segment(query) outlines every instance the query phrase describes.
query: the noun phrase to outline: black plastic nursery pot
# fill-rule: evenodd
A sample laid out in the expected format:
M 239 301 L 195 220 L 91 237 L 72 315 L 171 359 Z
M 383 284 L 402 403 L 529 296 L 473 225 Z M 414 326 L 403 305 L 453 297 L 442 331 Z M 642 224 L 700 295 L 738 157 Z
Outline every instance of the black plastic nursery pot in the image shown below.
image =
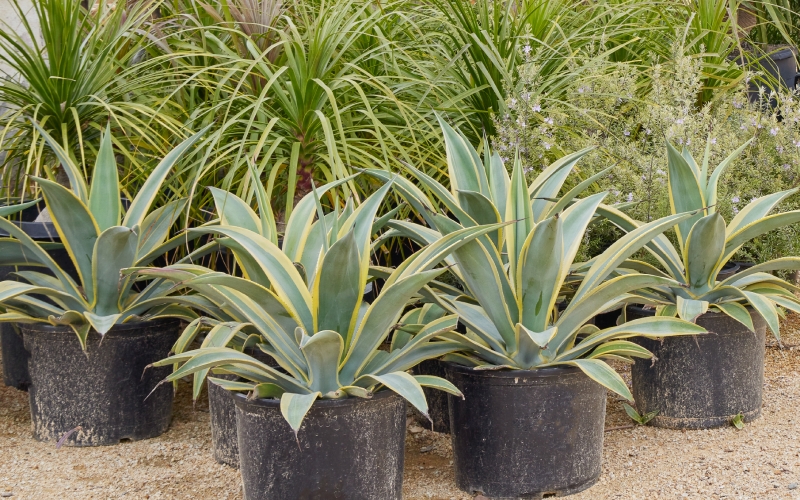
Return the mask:
M 239 466 L 238 437 L 235 412 L 234 393 L 223 388 L 211 380 L 207 380 L 207 384 L 213 456 L 216 462 L 236 468 Z M 222 375 L 213 375 L 218 378 L 227 378 L 234 379 L 236 376 Z
M 212 441 L 212 451 L 214 459 L 219 463 L 235 468 L 239 467 L 238 437 L 235 410 L 234 393 L 223 388 L 209 379 L 207 383 Z M 279 367 L 272 357 L 257 348 L 245 352 L 270 366 Z M 235 380 L 237 376 L 221 374 L 212 377 L 231 380 Z
M 766 324 L 762 318 L 751 311 L 756 332 L 751 332 L 742 324 L 722 313 L 707 313 L 697 318 L 696 323 L 708 330 L 708 334 L 674 337 L 657 340 L 639 338 L 634 340 L 655 354 L 655 361 L 638 359 L 632 367 L 633 395 L 640 413 L 659 412 L 650 422 L 654 426 L 678 429 L 704 429 L 728 425 L 735 416 L 741 413 L 745 422 L 756 419 L 761 414 L 764 370 Z M 653 315 L 654 311 L 634 306 L 627 306 L 627 320 Z
M 103 338 L 93 330 L 89 333 L 86 353 L 82 350 L 76 334 L 69 327 L 34 324 L 21 326 L 26 349 L 30 352 L 29 367 L 32 384 L 29 390 L 33 435 L 39 441 L 57 441 L 63 438 L 63 444 L 73 446 L 94 446 L 115 444 L 123 440 L 139 440 L 158 436 L 167 430 L 171 419 L 173 392 L 171 384 L 163 384 L 154 391 L 157 384 L 172 372 L 171 366 L 145 369 L 151 363 L 166 358 L 179 334 L 179 320 L 164 319 L 146 322 L 128 323 L 114 326 Z
M 240 465 L 245 500 L 398 500 L 402 498 L 406 404 L 404 399 L 390 391 L 381 391 L 371 399 L 351 398 L 335 400 L 317 400 L 307 414 L 296 438 L 292 430 L 281 414 L 279 401 L 262 399 L 249 401 L 241 394 L 234 395 L 239 441 Z
M 452 363 L 446 363 L 448 378 L 463 392 L 465 399 L 450 395 L 450 414 L 456 484 L 459 488 L 469 493 L 479 492 L 490 498 L 536 499 L 573 494 L 590 487 L 600 478 L 606 401 L 606 389 L 588 378 L 580 369 L 573 367 L 557 367 L 534 370 L 493 371 L 478 370 Z
M 29 353 L 25 350 L 21 334 L 18 325 L 10 323 L 0 323 L 0 344 L 2 364 L 3 380 L 5 385 L 21 390 L 27 390 L 31 383 L 28 371 L 28 363 Z M 17 223 L 26 233 L 37 241 L 46 241 L 59 242 L 58 235 L 54 226 L 50 223 L 25 221 Z M 67 251 L 63 247 L 47 250 L 50 257 L 68 274 L 76 280 L 77 273 Z M 39 266 L 0 266 L 0 281 L 13 280 L 20 280 L 11 273 L 21 271 L 33 271 L 51 274 L 47 268 Z M 0 237 L 9 236 L 6 232 L 0 230 Z M 28 212 L 37 207 L 31 207 L 24 212 Z
M 435 432 L 446 433 L 450 433 L 450 424 L 448 394 L 442 391 L 430 388 L 423 387 L 428 406 L 428 413 L 432 423 L 432 427 Z M 413 370 L 415 375 L 431 375 L 446 378 L 445 367 L 444 363 L 438 359 L 429 359 L 418 364 Z M 430 422 L 425 417 L 420 414 L 419 419 L 421 423 L 430 426 Z

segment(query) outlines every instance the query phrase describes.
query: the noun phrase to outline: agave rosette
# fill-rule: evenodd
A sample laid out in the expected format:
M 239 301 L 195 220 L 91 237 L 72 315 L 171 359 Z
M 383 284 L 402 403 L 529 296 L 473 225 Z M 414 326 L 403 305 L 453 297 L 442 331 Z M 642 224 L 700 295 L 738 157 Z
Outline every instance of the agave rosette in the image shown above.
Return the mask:
M 36 265 L 47 268 L 51 274 L 35 271 L 22 271 L 15 273 L 26 282 L 8 281 L 0 282 L 0 302 L 7 311 L 0 316 L 0 321 L 39 322 L 72 326 L 84 348 L 91 327 L 103 335 L 115 325 L 133 319 L 151 319 L 164 316 L 176 316 L 190 319 L 197 317 L 192 308 L 203 308 L 204 302 L 193 297 L 166 297 L 171 283 L 153 282 L 140 292 L 134 291 L 132 278 L 121 277 L 121 271 L 129 267 L 147 265 L 160 256 L 186 242 L 186 238 L 180 235 L 170 238 L 170 231 L 187 200 L 176 200 L 152 211 L 151 207 L 164 180 L 174 165 L 201 136 L 202 131 L 178 145 L 161 161 L 123 214 L 117 168 L 108 127 L 102 138 L 90 188 L 69 155 L 44 130 L 38 128 L 60 160 L 73 190 L 46 179 L 36 178 L 57 233 L 77 272 L 78 280 L 74 279 L 48 255 L 45 244 L 35 241 L 9 220 L 0 216 L 0 228 L 11 236 L 0 240 L 0 265 Z
M 663 235 L 657 236 L 645 247 L 660 264 L 663 270 L 641 263 L 636 267 L 661 277 L 670 277 L 680 285 L 658 286 L 636 294 L 635 302 L 656 306 L 657 314 L 661 316 L 677 316 L 691 322 L 708 311 L 726 314 L 753 330 L 751 309 L 763 317 L 773 334 L 778 338 L 781 307 L 800 313 L 800 302 L 795 295 L 798 287 L 769 273 L 776 270 L 800 270 L 800 257 L 783 257 L 759 264 L 723 280 L 717 280 L 718 274 L 745 243 L 772 230 L 800 221 L 800 210 L 768 215 L 782 201 L 798 191 L 794 188 L 754 199 L 727 223 L 716 209 L 718 182 L 723 173 L 751 141 L 748 141 L 728 156 L 709 174 L 708 147 L 700 166 L 687 149 L 680 151 L 668 143 L 669 191 L 672 212 L 695 211 L 694 215 L 675 224 L 677 248 Z M 625 231 L 635 231 L 642 225 L 619 210 L 609 207 L 600 207 L 599 213 Z
M 428 413 L 422 386 L 434 387 L 459 395 L 451 383 L 435 377 L 410 375 L 406 371 L 425 359 L 437 357 L 460 348 L 456 341 L 440 339 L 441 335 L 455 328 L 458 319 L 452 313 L 422 325 L 413 337 L 397 336 L 388 350 L 379 348 L 396 327 L 407 304 L 418 299 L 426 284 L 447 270 L 436 266 L 454 249 L 476 237 L 498 229 L 499 224 L 466 228 L 447 235 L 409 257 L 400 268 L 392 271 L 372 305 L 363 302 L 363 294 L 370 275 L 369 254 L 375 216 L 384 197 L 391 187 L 389 182 L 345 217 L 336 217 L 338 227 L 327 226 L 327 214 L 315 223 L 322 224 L 320 252 L 309 262 L 316 262 L 312 272 L 293 261 L 287 249 L 296 244 L 302 249 L 309 244 L 311 229 L 300 231 L 295 241 L 287 228 L 281 248 L 257 231 L 224 224 L 195 230 L 205 233 L 214 233 L 230 240 L 236 256 L 265 278 L 263 283 L 187 265 L 137 271 L 146 276 L 171 279 L 180 287 L 190 287 L 199 295 L 212 302 L 231 320 L 215 326 L 205 347 L 173 355 L 157 365 L 177 364 L 179 368 L 165 380 L 172 381 L 191 374 L 207 374 L 209 369 L 238 376 L 240 381 L 214 380 L 228 390 L 249 392 L 251 397 L 280 398 L 282 414 L 296 432 L 315 400 L 351 397 L 371 397 L 375 391 L 387 388 L 401 395 L 422 412 Z M 229 346 L 237 332 L 244 336 L 255 335 L 253 342 L 276 361 L 280 368 L 275 368 Z M 302 201 L 295 209 L 293 216 L 303 209 Z M 203 378 L 195 376 L 196 389 Z
M 430 228 L 409 222 L 389 221 L 393 236 L 409 236 L 420 242 L 436 241 L 444 235 L 481 224 L 506 222 L 507 226 L 469 242 L 454 250 L 448 261 L 457 265 L 452 269 L 464 285 L 463 293 L 440 290 L 432 299 L 459 319 L 467 328 L 467 336 L 447 332 L 443 337 L 463 344 L 463 353 L 446 355 L 446 359 L 483 369 L 534 369 L 547 366 L 576 365 L 595 381 L 628 398 L 632 398 L 623 380 L 603 360 L 616 359 L 631 361 L 633 357 L 652 357 L 650 352 L 625 339 L 636 336 L 658 337 L 702 333 L 704 329 L 681 320 L 648 318 L 603 330 L 587 323 L 595 314 L 622 305 L 631 292 L 652 285 L 679 285 L 668 277 L 641 274 L 619 267 L 654 237 L 692 214 L 673 215 L 635 229 L 586 265 L 573 263 L 582 240 L 606 193 L 599 193 L 580 200 L 576 198 L 607 171 L 586 179 L 559 196 L 575 164 L 588 150 L 573 153 L 552 164 L 527 185 L 521 163 L 516 161 L 510 178 L 499 156 L 485 148 L 484 162 L 464 136 L 442 122 L 447 145 L 448 169 L 452 185 L 452 192 L 417 170 L 408 168 L 424 187 L 434 194 L 437 204 L 410 182 L 396 181 L 398 190 L 429 224 Z M 570 300 L 565 310 L 559 313 L 557 303 L 569 289 Z M 457 220 L 437 214 L 434 208 L 441 206 Z M 380 171 L 368 171 L 373 176 L 386 178 Z

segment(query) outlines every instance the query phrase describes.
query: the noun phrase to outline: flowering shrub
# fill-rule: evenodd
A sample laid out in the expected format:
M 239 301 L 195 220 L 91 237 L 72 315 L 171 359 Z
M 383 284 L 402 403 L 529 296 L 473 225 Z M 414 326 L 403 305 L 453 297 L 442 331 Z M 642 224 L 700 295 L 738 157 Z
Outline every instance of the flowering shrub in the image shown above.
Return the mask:
M 756 138 L 723 177 L 720 187 L 719 211 L 728 220 L 753 198 L 797 186 L 800 181 L 800 97 L 792 92 L 772 93 L 756 92 L 749 100 L 749 78 L 745 78 L 702 107 L 696 107 L 697 97 L 702 88 L 702 72 L 697 60 L 678 53 L 670 67 L 655 65 L 649 79 L 640 78 L 638 69 L 626 63 L 610 64 L 591 60 L 572 81 L 567 99 L 549 101 L 541 90 L 541 79 L 534 65 L 523 66 L 520 70 L 520 84 L 507 98 L 509 113 L 496 119 L 498 133 L 494 140 L 494 147 L 508 158 L 518 151 L 530 176 L 534 175 L 551 162 L 567 153 L 593 144 L 599 147 L 580 163 L 579 178 L 585 178 L 609 166 L 616 165 L 597 187 L 609 191 L 608 203 L 626 203 L 628 213 L 639 220 L 648 221 L 668 214 L 666 141 L 688 148 L 699 162 L 707 150 L 710 165 L 717 164 L 748 139 Z M 800 232 L 790 227 L 770 234 L 742 249 L 738 259 L 760 261 L 783 255 L 795 255 L 800 245 Z M 791 196 L 779 209 L 786 210 L 800 208 L 800 196 Z M 589 254 L 602 249 L 603 241 L 590 241 Z M 604 239 L 602 226 L 593 233 L 595 238 Z M 639 89 L 640 81 L 648 81 L 649 89 Z

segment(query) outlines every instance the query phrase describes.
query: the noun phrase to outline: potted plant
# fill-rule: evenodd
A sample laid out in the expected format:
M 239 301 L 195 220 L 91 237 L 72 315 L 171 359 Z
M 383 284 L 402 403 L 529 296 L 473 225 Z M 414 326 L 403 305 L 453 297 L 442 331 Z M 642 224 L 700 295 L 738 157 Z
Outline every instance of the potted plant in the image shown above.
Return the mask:
M 394 237 L 408 238 L 418 245 L 426 245 L 443 237 L 433 220 L 438 206 L 447 211 L 464 227 L 482 223 L 512 222 L 523 215 L 508 203 L 512 181 L 502 159 L 496 151 L 492 151 L 487 140 L 483 145 L 483 160 L 463 133 L 454 129 L 440 118 L 439 123 L 445 140 L 448 174 L 450 181 L 449 189 L 425 173 L 409 165 L 405 168 L 431 196 L 407 179 L 400 177 L 393 180 L 396 189 L 428 226 L 409 221 L 389 220 L 386 225 L 391 229 L 382 235 L 383 240 Z M 560 196 L 565 183 L 579 160 L 592 149 L 586 149 L 567 155 L 552 164 L 539 174 L 527 187 L 532 203 L 530 213 L 525 215 L 533 223 L 537 223 L 560 212 L 610 170 L 606 169 L 577 183 Z M 447 432 L 449 417 L 446 404 L 442 404 L 441 396 L 434 396 L 435 404 L 431 404 L 431 417 L 434 422 L 434 431 Z M 444 366 L 437 360 L 430 360 L 418 367 L 417 372 L 438 375 L 444 374 Z M 436 289 L 451 295 L 472 294 L 468 287 L 461 290 L 438 283 Z M 393 175 L 380 169 L 369 169 L 364 172 L 387 183 Z M 464 282 L 463 272 L 459 266 L 451 266 L 450 270 L 459 284 Z M 502 246 L 503 231 L 498 231 L 488 236 L 496 245 Z M 510 253 L 501 250 L 499 257 L 505 266 L 509 263 Z M 513 234 L 505 232 L 507 239 L 518 238 Z M 452 265 L 456 263 L 453 257 L 448 257 L 447 262 Z M 568 287 L 562 291 L 564 295 L 571 293 Z
M 222 308 L 236 320 L 226 328 L 259 337 L 259 347 L 274 358 L 280 368 L 274 368 L 228 346 L 231 334 L 220 327 L 204 348 L 173 355 L 154 366 L 181 365 L 166 381 L 192 374 L 205 374 L 209 369 L 239 377 L 238 381 L 214 379 L 222 388 L 241 393 L 235 395 L 240 465 L 246 499 L 274 498 L 331 497 L 378 499 L 401 499 L 405 425 L 405 399 L 423 413 L 428 413 L 422 387 L 426 386 L 460 394 L 449 382 L 432 376 L 413 376 L 405 372 L 421 361 L 444 354 L 459 347 L 456 341 L 438 339 L 442 333 L 455 328 L 456 318 L 451 314 L 428 324 L 413 336 L 396 335 L 389 350 L 380 349 L 408 304 L 420 295 L 433 295 L 425 286 L 447 268 L 434 268 L 450 251 L 478 236 L 498 229 L 499 224 L 460 229 L 412 255 L 391 273 L 371 305 L 361 300 L 370 271 L 369 260 L 371 230 L 375 213 L 390 185 L 386 185 L 366 200 L 338 230 L 325 232 L 315 274 L 306 273 L 270 240 L 253 231 L 224 225 L 199 229 L 232 239 L 251 260 L 269 280 L 270 287 L 195 266 L 175 266 L 162 269 L 138 270 L 141 274 L 172 279 Z M 307 243 L 307 235 L 299 240 L 300 245 Z
M 749 143 L 749 140 L 709 172 L 707 156 L 699 166 L 687 149 L 679 151 L 668 143 L 668 172 L 670 203 L 673 212 L 696 211 L 696 215 L 675 224 L 677 248 L 662 234 L 645 247 L 664 268 L 647 267 L 655 275 L 672 278 L 677 284 L 649 288 L 635 294 L 628 303 L 646 305 L 651 308 L 627 306 L 627 319 L 646 316 L 677 317 L 699 324 L 713 334 L 692 339 L 670 338 L 661 343 L 641 339 L 641 344 L 652 351 L 658 360 L 655 364 L 636 362 L 632 369 L 633 394 L 641 412 L 659 412 L 651 422 L 655 426 L 678 428 L 706 428 L 725 425 L 741 412 L 745 422 L 757 418 L 761 413 L 764 369 L 764 348 L 766 327 L 778 338 L 780 307 L 800 312 L 800 303 L 794 294 L 797 287 L 769 273 L 779 269 L 800 270 L 800 258 L 784 257 L 753 266 L 723 279 L 718 275 L 744 243 L 771 230 L 800 221 L 800 211 L 767 215 L 783 200 L 798 190 L 793 189 L 772 194 L 756 199 L 740 210 L 728 225 L 716 210 L 718 181 L 725 170 Z M 615 209 L 601 207 L 600 213 L 625 231 L 636 231 L 641 225 Z
M 203 308 L 193 297 L 167 297 L 172 285 L 153 281 L 141 293 L 132 290 L 133 278 L 121 279 L 121 269 L 145 264 L 188 241 L 182 235 L 168 239 L 171 227 L 180 214 L 186 200 L 177 200 L 150 212 L 151 207 L 161 185 L 175 163 L 198 139 L 202 132 L 181 143 L 159 163 L 123 216 L 117 167 L 108 128 L 102 139 L 90 189 L 67 153 L 41 129 L 67 174 L 73 191 L 46 179 L 36 178 L 59 237 L 77 271 L 78 279 L 73 279 L 48 254 L 44 247 L 11 222 L 0 216 L 0 227 L 13 238 L 0 240 L 0 254 L 7 255 L 23 252 L 51 272 L 20 271 L 15 274 L 24 281 L 3 281 L 0 286 L 1 321 L 20 323 L 26 348 L 30 353 L 29 367 L 32 384 L 29 395 L 35 439 L 58 440 L 72 445 L 87 446 L 115 443 L 122 439 L 143 439 L 165 432 L 171 418 L 172 392 L 163 389 L 144 402 L 144 398 L 164 374 L 156 372 L 141 378 L 143 367 L 167 354 L 178 334 L 178 320 L 169 318 L 195 318 L 191 308 Z
M 357 176 L 353 175 L 317 188 L 299 200 L 287 222 L 282 237 L 278 237 L 274 215 L 264 187 L 261 183 L 253 182 L 251 188 L 258 205 L 258 214 L 241 198 L 232 193 L 213 187 L 209 187 L 213 197 L 219 224 L 250 230 L 278 245 L 283 253 L 303 271 L 307 278 L 315 276 L 320 256 L 323 252 L 325 240 L 331 241 L 333 232 L 339 228 L 352 225 L 355 219 L 366 220 L 350 198 L 341 210 L 333 211 L 315 221 L 314 214 L 318 209 L 317 201 L 331 190 Z M 216 461 L 234 467 L 238 467 L 238 441 L 235 414 L 235 405 L 233 396 L 210 378 L 207 382 L 213 455 Z M 253 261 L 250 253 L 230 238 L 218 238 L 218 243 L 232 255 L 245 278 L 265 287 L 270 288 L 270 281 Z M 185 351 L 201 329 L 211 329 L 221 322 L 234 321 L 232 317 L 224 313 L 214 318 L 201 318 L 188 328 L 176 343 L 172 352 L 179 354 Z M 253 339 L 241 332 L 229 338 L 229 347 L 245 352 L 265 363 L 277 366 L 273 359 L 254 346 Z M 383 228 L 385 223 L 398 210 L 394 209 L 372 225 L 371 231 L 374 235 Z M 194 378 L 193 398 L 197 399 L 202 389 L 204 376 Z M 365 213 L 375 215 L 376 204 L 382 197 L 371 198 Z M 202 346 L 209 345 L 215 335 L 206 335 Z M 250 172 L 253 178 L 258 178 L 256 169 L 250 164 Z M 364 296 L 365 301 L 371 298 L 367 291 Z M 288 317 L 287 313 L 281 308 L 281 315 Z M 371 281 L 364 290 L 371 289 Z
M 603 330 L 587 323 L 594 315 L 624 301 L 628 293 L 655 281 L 672 284 L 672 279 L 616 270 L 638 249 L 675 222 L 689 218 L 691 214 L 675 215 L 652 222 L 625 236 L 588 264 L 573 264 L 586 228 L 596 214 L 605 192 L 576 201 L 575 196 L 587 186 L 577 186 L 559 199 L 558 193 L 580 152 L 552 166 L 527 186 L 520 161 L 516 161 L 510 178 L 488 161 L 485 170 L 467 140 L 442 124 L 448 139 L 448 158 L 456 196 L 440 189 L 430 181 L 423 181 L 458 221 L 436 213 L 435 206 L 404 184 L 398 189 L 431 225 L 430 229 L 405 223 L 392 223 L 388 226 L 424 235 L 434 241 L 473 224 L 504 221 L 509 225 L 456 248 L 450 256 L 465 291 L 449 294 L 444 290 L 432 297 L 442 308 L 458 316 L 467 333 L 444 332 L 441 337 L 461 344 L 462 352 L 444 355 L 448 377 L 464 394 L 465 400 L 450 398 L 450 416 L 457 484 L 461 489 L 494 497 L 513 497 L 573 493 L 589 487 L 600 477 L 607 388 L 631 400 L 627 385 L 603 359 L 630 361 L 637 357 L 651 359 L 651 353 L 625 338 L 641 335 L 655 338 L 704 332 L 701 328 L 681 320 L 648 318 Z M 571 288 L 568 305 L 560 312 L 556 302 Z

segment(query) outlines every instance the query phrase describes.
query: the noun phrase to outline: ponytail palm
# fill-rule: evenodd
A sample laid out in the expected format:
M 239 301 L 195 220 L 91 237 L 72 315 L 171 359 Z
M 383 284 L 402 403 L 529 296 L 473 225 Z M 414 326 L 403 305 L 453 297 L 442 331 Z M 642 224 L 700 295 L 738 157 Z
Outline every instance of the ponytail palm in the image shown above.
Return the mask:
M 133 279 L 121 279 L 121 271 L 132 266 L 148 265 L 156 258 L 186 242 L 185 236 L 169 237 L 170 230 L 187 201 L 177 200 L 150 212 L 161 185 L 174 165 L 201 136 L 201 132 L 180 144 L 161 161 L 124 213 L 122 208 L 120 185 L 108 127 L 102 138 L 91 186 L 87 186 L 81 171 L 72 161 L 65 150 L 43 130 L 39 129 L 59 159 L 68 176 L 72 190 L 46 179 L 36 178 L 53 223 L 78 275 L 77 281 L 70 277 L 47 253 L 42 244 L 32 239 L 12 222 L 0 216 L 0 228 L 12 237 L 0 239 L 0 265 L 21 265 L 33 262 L 49 269 L 51 275 L 34 271 L 23 271 L 15 273 L 26 282 L 6 281 L 0 283 L 0 302 L 7 312 L 0 315 L 0 321 L 41 322 L 73 327 L 84 349 L 88 332 L 93 328 L 102 335 L 108 332 L 114 325 L 134 318 L 143 319 L 164 315 L 174 315 L 191 319 L 196 316 L 189 308 L 203 306 L 190 298 L 175 297 L 167 299 L 163 295 L 170 287 L 155 281 L 141 292 L 133 291 Z M 43 295 L 50 301 L 40 300 Z
M 687 149 L 679 151 L 668 143 L 669 191 L 671 208 L 674 213 L 692 210 L 696 214 L 675 224 L 677 248 L 662 234 L 647 245 L 646 249 L 659 261 L 665 272 L 653 269 L 654 274 L 671 277 L 677 284 L 652 288 L 638 295 L 637 301 L 657 306 L 657 314 L 664 316 L 677 316 L 691 322 L 709 310 L 726 314 L 753 330 L 750 308 L 762 316 L 775 336 L 779 336 L 779 306 L 800 313 L 800 302 L 795 295 L 797 287 L 773 275 L 771 270 L 800 270 L 800 257 L 783 257 L 759 264 L 721 281 L 717 280 L 718 274 L 745 243 L 772 230 L 800 221 L 800 210 L 768 215 L 780 202 L 797 192 L 796 188 L 754 199 L 727 224 L 717 210 L 717 187 L 720 177 L 749 143 L 748 141 L 725 159 L 709 175 L 707 154 L 699 166 Z M 624 231 L 636 231 L 642 225 L 614 208 L 604 207 L 600 213 Z

